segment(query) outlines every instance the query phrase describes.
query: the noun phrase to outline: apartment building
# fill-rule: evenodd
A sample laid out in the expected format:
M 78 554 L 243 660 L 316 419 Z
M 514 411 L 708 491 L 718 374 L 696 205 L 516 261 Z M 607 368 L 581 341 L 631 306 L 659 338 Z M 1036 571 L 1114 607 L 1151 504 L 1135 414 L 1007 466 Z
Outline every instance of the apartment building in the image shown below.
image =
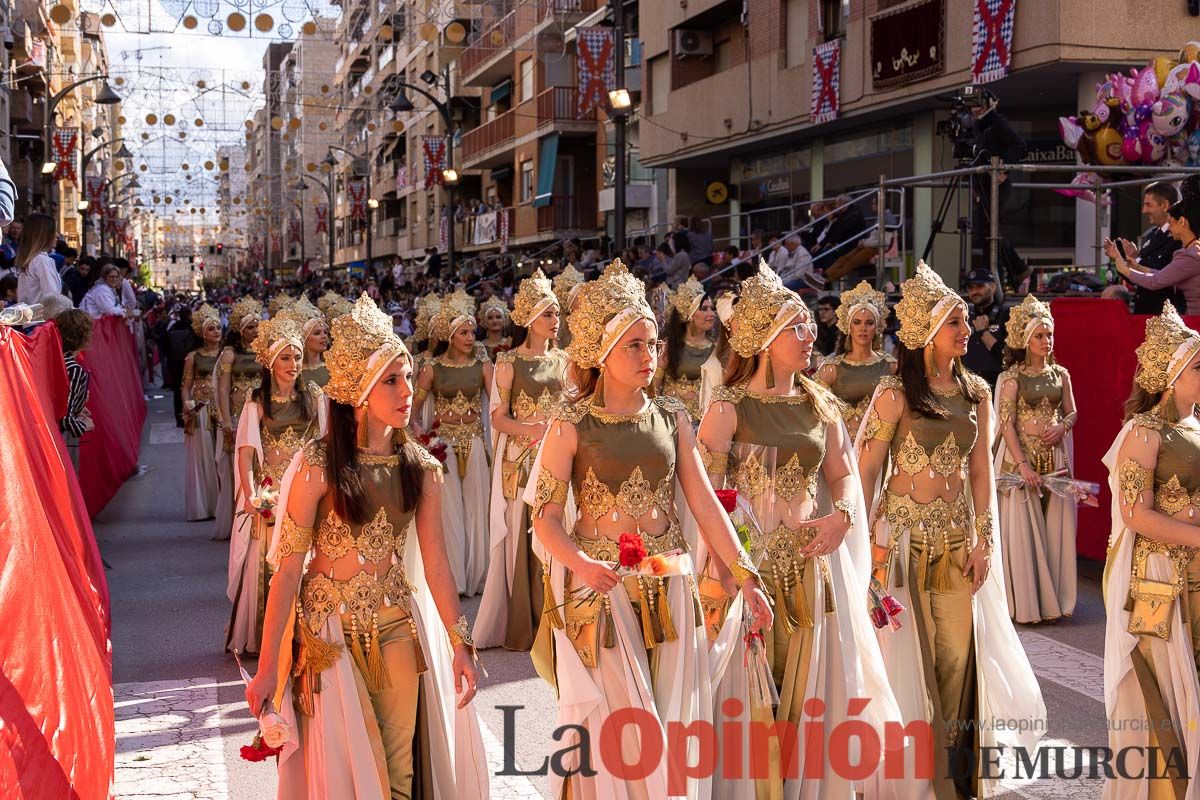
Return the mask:
M 247 147 L 237 145 L 224 145 L 217 148 L 217 205 L 221 222 L 217 241 L 221 243 L 221 252 L 211 259 L 211 266 L 206 277 L 215 280 L 228 280 L 237 276 L 248 264 L 249 220 L 243 205 L 248 181 L 248 174 L 245 169 Z
M 669 212 L 712 218 L 716 237 L 743 241 L 751 229 L 786 230 L 802 218 L 800 203 L 878 184 L 880 176 L 924 174 L 956 166 L 950 142 L 936 130 L 950 109 L 944 97 L 971 82 L 973 3 L 933 0 L 690 0 L 686 2 L 642 3 L 640 19 L 644 64 L 640 149 L 643 165 L 672 169 Z M 1175 53 L 1197 28 L 1184 3 L 1104 4 L 1103 9 L 1085 0 L 1043 0 L 1016 3 L 1010 75 L 987 85 L 1000 99 L 999 109 L 1029 146 L 1032 161 L 1073 164 L 1075 156 L 1058 138 L 1058 117 L 1090 106 L 1102 75 Z M 1078 264 L 1094 264 L 1095 206 L 1048 191 L 1013 188 L 1002 206 L 1001 233 L 1024 254 Z M 840 116 L 817 124 L 810 115 L 815 46 L 841 39 Z M 906 192 L 906 226 L 918 253 L 928 239 L 942 198 L 941 190 L 919 189 Z M 1137 189 L 1118 192 L 1114 206 L 1117 227 L 1127 233 L 1139 230 Z M 958 269 L 956 241 L 941 235 L 932 260 L 951 278 Z M 961 206 L 951 211 L 946 228 L 953 228 Z M 705 190 L 720 183 L 726 197 Z

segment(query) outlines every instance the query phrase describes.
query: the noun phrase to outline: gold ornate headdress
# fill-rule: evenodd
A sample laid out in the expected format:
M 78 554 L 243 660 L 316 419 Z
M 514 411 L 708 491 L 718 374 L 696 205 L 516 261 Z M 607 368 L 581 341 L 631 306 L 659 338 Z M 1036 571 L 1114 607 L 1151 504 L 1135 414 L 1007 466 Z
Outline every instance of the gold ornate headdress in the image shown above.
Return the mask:
M 293 298 L 284 293 L 279 293 L 269 299 L 267 306 L 269 314 L 273 317 L 289 307 L 293 302 Z
M 331 322 L 335 318 L 351 312 L 354 306 L 348 299 L 333 291 L 329 290 L 319 298 L 317 304 L 319 309 L 325 316 L 327 321 Z
M 479 311 L 480 319 L 485 318 L 490 312 L 495 311 L 500 312 L 506 320 L 510 312 L 507 303 L 500 297 L 494 295 L 479 305 Z
M 852 317 L 860 310 L 866 309 L 871 311 L 875 316 L 877 323 L 881 323 L 887 318 L 888 312 L 884 293 L 876 290 L 864 280 L 852 289 L 842 293 L 839 306 L 836 312 L 838 329 L 849 337 Z
M 682 320 L 686 323 L 697 311 L 703 303 L 705 296 L 705 290 L 702 284 L 692 275 L 687 280 L 679 285 L 675 291 L 670 295 L 669 302 L 670 306 L 676 310 Z
M 646 299 L 644 284 L 630 273 L 618 258 L 610 264 L 599 279 L 582 284 L 579 293 L 580 304 L 568 320 L 572 339 L 567 348 L 568 355 L 582 370 L 599 367 L 625 332 L 640 319 L 655 320 L 654 314 Z
M 897 303 L 895 310 L 899 323 L 898 338 L 909 350 L 918 350 L 927 346 L 955 307 L 966 304 L 959 295 L 948 287 L 936 273 L 923 260 L 918 263 L 915 274 L 901 285 L 901 300 Z
M 353 306 L 351 312 L 334 319 L 332 326 L 332 344 L 324 358 L 330 377 L 323 391 L 333 401 L 360 407 L 384 371 L 398 357 L 409 353 L 394 331 L 391 317 L 379 309 L 365 292 Z
M 431 334 L 431 321 L 441 307 L 441 298 L 435 294 L 428 294 L 416 299 L 413 340 L 420 341 L 430 338 Z
M 569 264 L 560 273 L 553 278 L 553 290 L 558 299 L 560 309 L 565 313 L 569 313 L 571 302 L 578 293 L 578 287 L 584 283 L 585 277 L 573 264 Z
M 1039 300 L 1032 294 L 1027 294 L 1022 303 L 1012 308 L 1010 312 L 1010 316 L 1006 326 L 1008 347 L 1015 349 L 1025 348 L 1033 332 L 1041 325 L 1046 325 L 1053 331 L 1054 322 L 1049 305 Z
M 1145 340 L 1136 350 L 1139 368 L 1134 380 L 1146 391 L 1152 393 L 1162 392 L 1171 387 L 1184 368 L 1200 349 L 1200 334 L 1187 327 L 1170 301 L 1164 303 L 1161 315 L 1152 318 L 1146 323 Z
M 258 334 L 253 343 L 256 361 L 269 369 L 281 353 L 289 346 L 293 346 L 303 353 L 305 337 L 297 320 L 284 312 L 260 323 Z
M 734 307 L 730 323 L 732 331 L 729 338 L 730 346 L 743 357 L 750 358 L 764 350 L 783 329 L 784 324 L 792 319 L 804 306 L 798 294 L 786 288 L 777 274 L 760 258 L 758 272 L 742 281 L 740 298 Z
M 440 340 L 448 340 L 453 333 L 463 324 L 469 322 L 474 326 L 476 305 L 475 299 L 460 287 L 452 293 L 442 298 L 441 305 L 431 321 L 431 334 Z
M 545 275 L 539 267 L 532 275 L 526 278 L 521 282 L 514 300 L 514 306 L 512 317 L 514 323 L 522 327 L 526 327 L 539 315 L 552 305 L 561 305 L 550 280 Z
M 311 303 L 306 294 L 302 296 L 285 309 L 281 313 L 294 319 L 301 327 L 303 334 L 307 337 L 318 324 L 325 324 L 325 318 L 319 309 Z
M 218 311 L 208 303 L 204 303 L 192 313 L 192 326 L 194 331 L 197 335 L 202 337 L 205 328 L 211 324 L 216 326 L 219 330 L 221 326 L 220 316 Z
M 248 323 L 260 321 L 262 316 L 262 303 L 256 299 L 246 296 L 234 303 L 229 315 L 230 325 L 241 332 Z

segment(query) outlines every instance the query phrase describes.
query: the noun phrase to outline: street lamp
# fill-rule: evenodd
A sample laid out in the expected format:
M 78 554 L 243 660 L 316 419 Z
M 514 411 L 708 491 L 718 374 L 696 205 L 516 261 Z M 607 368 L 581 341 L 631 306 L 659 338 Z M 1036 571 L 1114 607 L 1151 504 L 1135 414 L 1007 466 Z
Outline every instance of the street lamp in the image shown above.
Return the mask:
M 365 182 L 364 191 L 367 198 L 366 204 L 368 208 L 365 214 L 366 220 L 365 230 L 366 246 L 366 265 L 368 273 L 372 272 L 373 264 L 373 250 L 372 211 L 378 207 L 378 202 L 371 197 L 372 191 L 371 185 L 370 162 L 364 157 L 367 161 L 364 178 Z M 332 151 L 336 150 L 350 156 L 353 160 L 352 166 L 356 166 L 359 156 L 346 148 L 335 145 L 329 145 L 329 152 L 328 159 L 333 159 Z M 336 159 L 332 162 L 336 165 Z
M 45 117 L 43 127 L 43 155 L 46 160 L 42 168 L 42 176 L 48 176 L 53 174 L 57 166 L 56 162 L 50 157 L 52 150 L 52 137 L 53 115 L 57 106 L 71 91 L 80 86 L 93 81 L 104 81 L 104 85 L 95 99 L 95 103 L 101 105 L 109 105 L 121 102 L 121 98 L 108 83 L 108 75 L 100 74 L 78 80 L 68 85 L 51 96 L 48 82 L 46 87 L 45 100 Z
M 617 88 L 608 92 L 610 103 L 614 111 L 622 112 L 630 110 L 632 106 L 632 100 L 628 89 L 624 88 Z

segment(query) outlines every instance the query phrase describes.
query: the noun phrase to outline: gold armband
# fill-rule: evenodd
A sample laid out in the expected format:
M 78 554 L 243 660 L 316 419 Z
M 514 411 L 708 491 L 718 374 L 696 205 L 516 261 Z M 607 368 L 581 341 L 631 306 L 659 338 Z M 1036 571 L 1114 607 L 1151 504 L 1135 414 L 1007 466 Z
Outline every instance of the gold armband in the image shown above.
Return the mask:
M 878 414 L 873 406 L 868 417 L 867 424 L 864 432 L 867 439 L 872 439 L 887 442 L 891 442 L 896 432 L 896 424 L 883 420 Z
M 983 541 L 991 551 L 992 547 L 994 526 L 990 508 L 986 513 L 980 516 L 976 516 L 974 523 L 976 538 L 976 544 Z
M 739 547 L 739 553 L 736 561 L 728 566 L 736 585 L 740 588 L 749 579 L 753 577 L 761 582 L 761 576 L 747 552 L 743 549 Z
M 474 656 L 476 653 L 476 648 L 471 635 L 467 618 L 465 615 L 461 615 L 455 625 L 448 629 L 448 634 L 452 648 L 456 647 L 460 644 L 466 644 Z
M 1064 425 L 1065 430 L 1070 431 L 1076 425 L 1078 418 L 1078 412 L 1072 412 L 1063 418 L 1062 424 Z
M 1118 475 L 1118 484 L 1123 503 L 1130 508 L 1140 499 L 1142 493 L 1153 486 L 1153 472 L 1133 459 L 1128 459 L 1120 465 Z
M 729 459 L 729 452 L 715 452 L 708 449 L 703 443 L 698 441 L 697 443 L 703 466 L 710 476 L 723 475 L 727 474 Z
M 500 401 L 501 408 L 508 409 L 511 395 L 511 388 L 507 388 L 497 386 L 497 390 Z
M 540 517 L 545 506 L 550 503 L 565 505 L 567 500 L 568 490 L 568 483 L 555 477 L 544 465 L 540 471 L 537 480 L 533 507 L 534 513 Z
M 305 554 L 312 548 L 314 528 L 299 526 L 290 515 L 285 512 L 281 524 L 281 535 L 279 549 L 279 559 L 281 560 L 293 554 Z
M 835 501 L 833 505 L 836 510 L 840 511 L 846 515 L 849 526 L 853 526 L 856 518 L 856 505 L 854 500 L 848 498 L 844 498 Z
M 412 407 L 414 412 L 419 412 L 427 397 L 429 392 L 425 389 L 418 387 L 414 390 L 413 405 Z
M 1002 398 L 999 403 L 999 419 L 1002 424 L 1008 422 L 1013 416 L 1015 412 L 1015 404 L 1013 400 L 1009 398 Z
M 223 363 L 217 366 L 217 371 L 218 375 L 222 375 L 231 373 L 232 368 L 232 364 L 228 363 Z

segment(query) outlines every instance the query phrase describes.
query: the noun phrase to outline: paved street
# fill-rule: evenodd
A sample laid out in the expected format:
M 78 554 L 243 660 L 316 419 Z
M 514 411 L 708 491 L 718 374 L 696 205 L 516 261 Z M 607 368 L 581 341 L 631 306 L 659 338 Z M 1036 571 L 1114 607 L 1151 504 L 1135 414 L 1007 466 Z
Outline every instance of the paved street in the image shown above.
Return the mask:
M 142 453 L 143 474 L 129 481 L 95 524 L 102 552 L 114 568 L 108 573 L 114 609 L 113 651 L 117 726 L 117 797 L 163 800 L 258 800 L 275 797 L 273 764 L 241 761 L 238 748 L 252 739 L 256 727 L 244 703 L 242 685 L 232 658 L 222 653 L 223 630 L 230 610 L 224 594 L 227 544 L 210 541 L 212 523 L 183 523 L 183 435 L 171 422 L 169 397 L 152 399 Z M 1074 618 L 1060 624 L 1021 630 L 1022 640 L 1040 678 L 1051 719 L 1047 744 L 1056 747 L 1105 744 L 1102 692 L 1103 609 L 1100 602 L 1098 565 L 1084 565 L 1080 589 L 1081 602 Z M 552 693 L 534 674 L 527 655 L 494 650 L 483 654 L 489 675 L 476 702 L 485 724 L 485 738 L 494 773 L 500 769 L 504 731 L 501 705 L 525 705 L 517 718 L 516 765 L 526 771 L 539 765 L 550 748 L 555 713 Z M 1099 799 L 1100 781 L 1041 781 L 1010 786 L 1009 797 Z M 545 777 L 492 777 L 494 799 L 548 797 Z M 472 617 L 478 600 L 467 605 Z

